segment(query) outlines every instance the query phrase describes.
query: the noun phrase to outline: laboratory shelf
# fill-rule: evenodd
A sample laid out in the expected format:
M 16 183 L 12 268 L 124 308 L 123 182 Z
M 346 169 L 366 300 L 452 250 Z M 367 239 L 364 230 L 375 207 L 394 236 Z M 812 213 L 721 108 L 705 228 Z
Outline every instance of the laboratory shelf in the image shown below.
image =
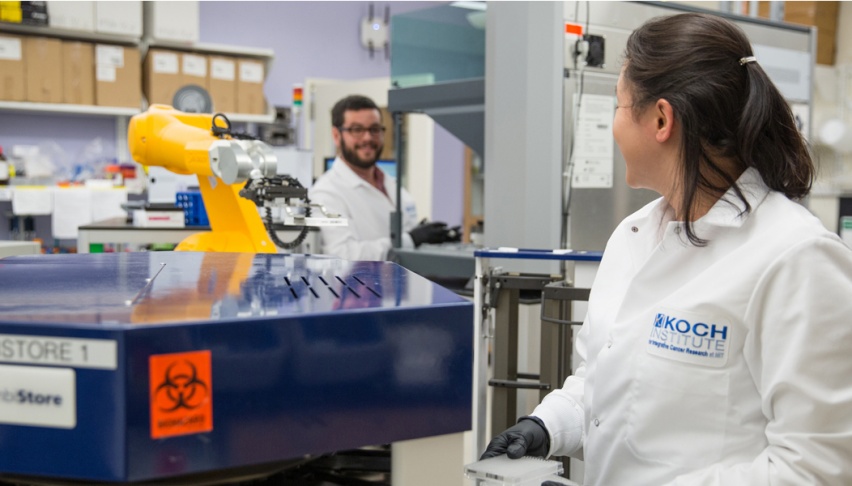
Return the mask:
M 251 58 L 263 62 L 265 75 L 269 74 L 275 50 L 270 49 L 219 44 L 169 41 L 130 36 L 100 33 L 42 26 L 36 26 L 0 23 L 0 33 L 49 37 L 74 40 L 125 45 L 139 48 L 142 60 L 149 48 L 161 48 L 215 55 Z M 0 101 L 0 112 L 37 113 L 123 117 L 133 116 L 148 106 L 143 102 L 139 108 L 94 106 L 90 105 L 62 104 Z M 267 113 L 259 114 L 225 113 L 230 121 L 240 123 L 274 123 L 276 115 L 271 106 Z
M 247 114 L 233 113 L 235 114 L 225 113 L 225 114 L 231 122 L 252 123 L 270 123 L 274 122 L 276 116 L 274 111 L 271 111 L 265 114 Z
M 0 23 L 0 32 L 12 34 L 31 35 L 85 41 L 138 46 L 141 40 L 139 36 L 99 33 L 80 30 L 67 29 L 45 26 L 22 25 L 21 24 L 5 23 Z
M 101 106 L 55 103 L 21 102 L 13 101 L 0 101 L 0 111 L 9 112 L 23 112 L 30 113 L 37 112 L 55 114 L 87 115 L 112 117 L 117 116 L 131 116 L 140 112 L 140 108 Z
M 203 53 L 208 54 L 235 55 L 265 59 L 270 59 L 274 58 L 274 50 L 270 49 L 238 46 L 220 44 L 185 42 L 157 40 L 146 40 L 144 43 L 147 48 L 155 48 L 170 49 Z

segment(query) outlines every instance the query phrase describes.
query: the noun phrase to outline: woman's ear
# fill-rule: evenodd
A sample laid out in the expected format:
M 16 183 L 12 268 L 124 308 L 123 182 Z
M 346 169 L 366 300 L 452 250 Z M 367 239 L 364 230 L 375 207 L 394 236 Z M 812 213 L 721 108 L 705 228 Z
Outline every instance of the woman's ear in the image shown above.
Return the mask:
M 663 143 L 669 140 L 673 133 L 675 120 L 673 116 L 673 109 L 670 103 L 666 100 L 661 98 L 655 103 L 654 112 L 656 126 L 655 131 L 655 137 L 658 143 Z

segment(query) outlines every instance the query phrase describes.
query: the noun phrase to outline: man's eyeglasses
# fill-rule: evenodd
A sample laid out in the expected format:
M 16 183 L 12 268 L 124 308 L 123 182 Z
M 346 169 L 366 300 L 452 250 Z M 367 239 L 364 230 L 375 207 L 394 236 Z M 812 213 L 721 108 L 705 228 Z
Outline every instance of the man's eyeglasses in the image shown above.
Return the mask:
M 353 136 L 357 138 L 361 137 L 367 132 L 369 132 L 371 136 L 377 137 L 383 135 L 386 130 L 385 126 L 375 125 L 368 128 L 358 125 L 347 127 L 337 127 L 341 131 L 347 131 Z

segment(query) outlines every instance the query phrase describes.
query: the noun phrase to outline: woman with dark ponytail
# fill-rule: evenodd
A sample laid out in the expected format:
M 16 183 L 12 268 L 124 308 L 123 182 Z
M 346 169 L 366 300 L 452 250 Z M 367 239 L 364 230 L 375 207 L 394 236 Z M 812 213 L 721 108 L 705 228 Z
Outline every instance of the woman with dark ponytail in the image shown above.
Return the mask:
M 852 251 L 796 201 L 810 193 L 815 167 L 786 102 L 762 69 L 745 34 L 732 23 L 712 15 L 692 13 L 650 20 L 630 35 L 616 92 L 618 106 L 612 132 L 626 162 L 629 186 L 656 190 L 662 197 L 625 219 L 609 240 L 590 297 L 587 318 L 575 344 L 582 363 L 560 389 L 549 394 L 531 415 L 493 439 L 484 455 L 584 456 L 586 485 L 850 485 L 852 479 Z

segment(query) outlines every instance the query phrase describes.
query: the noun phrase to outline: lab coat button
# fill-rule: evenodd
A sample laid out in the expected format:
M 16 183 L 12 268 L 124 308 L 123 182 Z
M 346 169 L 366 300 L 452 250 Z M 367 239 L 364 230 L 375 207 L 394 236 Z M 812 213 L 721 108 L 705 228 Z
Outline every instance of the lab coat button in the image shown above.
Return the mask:
M 607 344 L 607 348 L 611 348 L 613 343 L 611 342 L 613 341 L 608 341 Z
M 599 426 L 600 423 L 599 419 L 595 418 L 593 423 L 596 427 Z
M 634 226 L 632 226 L 631 229 L 632 232 L 637 233 L 639 231 L 638 227 Z

